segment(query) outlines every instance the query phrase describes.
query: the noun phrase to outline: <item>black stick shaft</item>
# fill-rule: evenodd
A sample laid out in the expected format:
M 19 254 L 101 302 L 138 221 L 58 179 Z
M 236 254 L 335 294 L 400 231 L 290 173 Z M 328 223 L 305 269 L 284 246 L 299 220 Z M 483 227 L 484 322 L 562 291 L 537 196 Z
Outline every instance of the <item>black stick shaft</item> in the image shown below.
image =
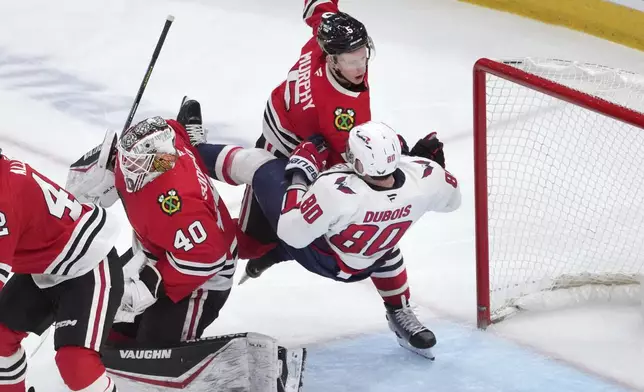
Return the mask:
M 174 16 L 169 15 L 166 19 L 162 32 L 157 43 L 144 77 L 142 81 L 129 114 L 124 126 L 123 131 L 127 130 L 131 124 L 141 100 L 143 94 L 161 50 L 169 30 L 174 20 Z

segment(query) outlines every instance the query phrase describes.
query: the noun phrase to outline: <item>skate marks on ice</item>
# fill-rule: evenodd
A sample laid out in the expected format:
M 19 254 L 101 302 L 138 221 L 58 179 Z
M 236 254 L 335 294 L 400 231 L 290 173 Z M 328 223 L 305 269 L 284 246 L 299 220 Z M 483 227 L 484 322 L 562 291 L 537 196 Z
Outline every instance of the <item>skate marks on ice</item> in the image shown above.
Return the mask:
M 579 392 L 623 392 L 628 390 L 588 374 L 567 365 L 540 355 L 488 333 L 447 321 L 423 320 L 427 326 L 436 333 L 438 343 L 433 349 L 437 360 L 431 361 L 401 348 L 390 331 L 323 344 L 308 346 L 307 370 L 304 377 L 304 392 L 348 391 L 353 392 L 383 392 L 387 391 L 414 392 L 439 391 L 518 392 L 556 391 Z
M 132 96 L 115 94 L 99 83 L 82 79 L 71 73 L 58 69 L 52 65 L 46 56 L 33 56 L 14 53 L 0 45 L 0 85 L 3 90 L 15 92 L 32 99 L 46 103 L 58 111 L 97 127 L 121 130 L 131 107 L 138 86 L 132 86 Z M 204 124 L 220 143 L 245 145 L 249 142 L 235 137 L 236 133 L 230 124 L 210 121 Z M 134 119 L 140 119 L 159 115 L 169 118 L 175 118 L 181 97 L 176 97 L 177 109 L 163 109 L 151 107 L 146 103 L 145 95 Z M 14 139 L 5 133 L 2 138 Z M 145 64 L 141 63 L 141 71 L 145 70 Z M 150 82 L 163 83 L 162 79 Z M 205 108 L 206 118 L 209 108 Z M 18 143 L 19 139 L 10 141 Z

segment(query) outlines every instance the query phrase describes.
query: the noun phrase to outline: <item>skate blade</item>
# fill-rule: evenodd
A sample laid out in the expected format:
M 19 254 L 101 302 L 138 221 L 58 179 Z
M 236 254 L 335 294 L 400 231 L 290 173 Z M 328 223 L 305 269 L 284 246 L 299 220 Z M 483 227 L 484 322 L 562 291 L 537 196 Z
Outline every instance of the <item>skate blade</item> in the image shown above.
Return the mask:
M 403 339 L 397 338 L 398 342 L 399 345 L 404 348 L 414 353 L 430 360 L 433 361 L 435 360 L 435 357 L 433 353 L 432 348 L 422 349 L 411 346 L 407 341 Z
M 245 282 L 250 279 L 250 276 L 245 273 L 244 273 L 238 284 L 238 285 L 242 285 Z

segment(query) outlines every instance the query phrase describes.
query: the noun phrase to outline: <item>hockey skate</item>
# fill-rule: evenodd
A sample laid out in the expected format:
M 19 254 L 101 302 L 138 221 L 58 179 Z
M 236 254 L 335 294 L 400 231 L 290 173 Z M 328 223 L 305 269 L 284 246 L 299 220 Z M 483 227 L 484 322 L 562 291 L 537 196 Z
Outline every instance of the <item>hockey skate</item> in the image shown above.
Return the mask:
M 191 144 L 194 146 L 206 142 L 207 131 L 203 126 L 202 116 L 200 103 L 198 101 L 190 99 L 186 96 L 184 96 L 177 117 L 177 121 L 185 127 L 190 139 Z
M 251 278 L 258 278 L 262 273 L 275 264 L 279 263 L 279 261 L 275 261 L 269 256 L 270 252 L 265 255 L 259 258 L 255 259 L 250 259 L 247 264 L 245 270 L 244 274 L 240 280 L 239 285 L 243 284 L 246 281 Z
M 400 346 L 431 360 L 435 359 L 434 355 L 431 349 L 436 343 L 436 339 L 434 333 L 428 329 L 420 322 L 407 302 L 406 298 L 403 295 L 402 302 L 402 306 L 396 307 L 385 303 L 386 311 L 386 315 L 390 329 L 395 333 Z

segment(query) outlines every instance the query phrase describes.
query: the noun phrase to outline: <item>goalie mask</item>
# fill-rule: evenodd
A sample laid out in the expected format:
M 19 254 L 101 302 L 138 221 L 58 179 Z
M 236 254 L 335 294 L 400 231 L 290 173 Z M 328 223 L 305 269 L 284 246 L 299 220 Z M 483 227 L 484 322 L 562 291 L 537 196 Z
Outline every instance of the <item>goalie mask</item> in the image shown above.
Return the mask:
M 153 117 L 142 121 L 129 128 L 122 135 L 117 146 L 119 168 L 123 174 L 126 186 L 127 192 L 135 192 L 139 190 L 145 185 L 163 173 L 173 168 L 177 157 L 175 145 L 175 132 L 162 117 Z
M 350 132 L 347 144 L 346 157 L 347 161 L 357 174 L 362 176 L 367 175 L 371 177 L 380 177 L 388 175 L 395 171 L 400 160 L 401 154 L 401 144 L 395 131 L 384 123 L 374 122 L 368 122 L 353 128 Z

